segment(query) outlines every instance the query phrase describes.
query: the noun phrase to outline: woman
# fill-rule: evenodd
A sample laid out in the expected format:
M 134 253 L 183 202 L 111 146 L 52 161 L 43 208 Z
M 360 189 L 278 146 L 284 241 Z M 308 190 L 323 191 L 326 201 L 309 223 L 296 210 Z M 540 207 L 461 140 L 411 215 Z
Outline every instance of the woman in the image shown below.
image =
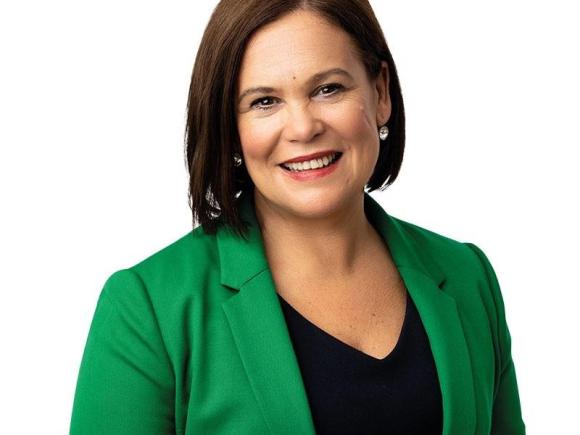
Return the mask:
M 290 1 L 286 0 L 222 0 L 214 11 L 199 48 L 191 82 L 187 128 L 187 156 L 193 217 L 201 226 L 134 266 L 115 272 L 106 282 L 97 305 L 80 368 L 70 433 L 121 434 L 312 434 L 317 433 L 520 434 L 525 432 L 501 293 L 495 273 L 484 253 L 473 244 L 455 241 L 389 215 L 366 193 L 394 182 L 402 162 L 404 143 L 404 110 L 395 66 L 371 7 L 365 0 Z

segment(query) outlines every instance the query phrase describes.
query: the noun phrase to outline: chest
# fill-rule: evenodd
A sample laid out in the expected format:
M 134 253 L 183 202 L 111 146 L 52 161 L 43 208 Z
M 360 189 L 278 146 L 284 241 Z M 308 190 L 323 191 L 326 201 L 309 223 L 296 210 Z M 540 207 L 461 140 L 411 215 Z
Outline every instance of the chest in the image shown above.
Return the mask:
M 393 350 L 398 341 L 404 320 L 407 300 L 406 288 L 399 277 L 384 273 L 376 276 L 362 275 L 347 282 L 328 282 L 315 285 L 294 280 L 290 282 L 283 279 L 277 280 L 276 287 L 278 294 L 306 319 L 320 329 L 349 346 L 377 359 L 383 359 Z

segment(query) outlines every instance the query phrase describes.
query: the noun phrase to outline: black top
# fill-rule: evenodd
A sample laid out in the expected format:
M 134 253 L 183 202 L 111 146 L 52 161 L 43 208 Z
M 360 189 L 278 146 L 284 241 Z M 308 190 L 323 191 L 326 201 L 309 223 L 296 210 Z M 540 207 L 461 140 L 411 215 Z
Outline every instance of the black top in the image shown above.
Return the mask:
M 384 359 L 377 359 L 356 349 L 327 333 L 306 319 L 278 294 L 300 368 L 317 434 L 399 434 L 410 435 L 414 434 L 429 435 L 442 433 L 442 398 L 436 369 L 426 333 L 414 303 L 407 292 L 407 307 L 400 337 L 394 349 Z

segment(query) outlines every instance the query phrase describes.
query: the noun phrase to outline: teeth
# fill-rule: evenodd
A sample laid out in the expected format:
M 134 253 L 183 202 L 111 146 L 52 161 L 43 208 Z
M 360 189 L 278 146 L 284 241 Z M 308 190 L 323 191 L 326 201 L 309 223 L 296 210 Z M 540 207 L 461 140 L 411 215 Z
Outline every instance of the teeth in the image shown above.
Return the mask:
M 336 159 L 338 153 L 334 153 L 330 155 L 320 158 L 302 162 L 296 163 L 291 163 L 283 164 L 284 167 L 293 171 L 304 171 L 312 169 L 316 169 L 328 166 L 331 163 Z

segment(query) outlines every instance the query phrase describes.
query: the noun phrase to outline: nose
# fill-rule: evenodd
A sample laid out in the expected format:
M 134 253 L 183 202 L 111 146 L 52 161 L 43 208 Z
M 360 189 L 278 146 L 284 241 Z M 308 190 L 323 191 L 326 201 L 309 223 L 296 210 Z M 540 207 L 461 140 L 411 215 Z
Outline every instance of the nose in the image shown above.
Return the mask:
M 288 108 L 288 112 L 284 127 L 284 138 L 290 142 L 309 142 L 323 131 L 323 123 L 316 112 L 316 110 L 306 104 L 300 104 Z

